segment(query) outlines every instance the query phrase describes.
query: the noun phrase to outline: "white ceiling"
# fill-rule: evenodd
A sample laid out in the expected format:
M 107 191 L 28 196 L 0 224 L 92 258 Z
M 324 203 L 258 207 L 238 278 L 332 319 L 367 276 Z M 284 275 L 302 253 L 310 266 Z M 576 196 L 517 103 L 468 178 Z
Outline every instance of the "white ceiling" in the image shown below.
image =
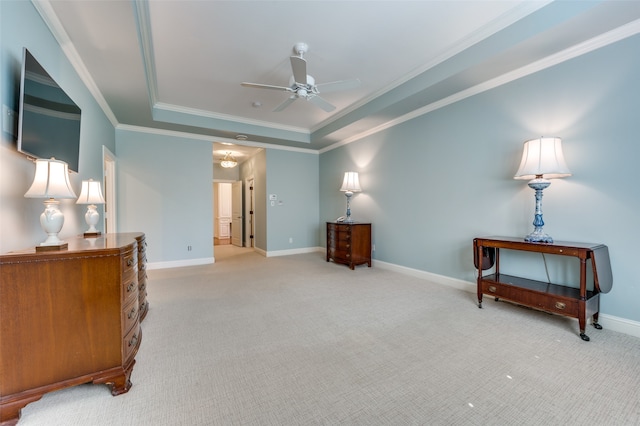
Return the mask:
M 367 1 L 283 1 L 151 0 L 147 1 L 111 0 L 47 0 L 34 3 L 115 125 L 190 132 L 217 141 L 232 141 L 238 133 L 249 136 L 245 145 L 264 146 L 272 144 L 318 151 L 345 142 L 517 77 L 555 55 L 568 55 L 580 45 L 604 38 L 603 34 L 631 22 L 636 33 L 640 10 L 639 1 L 517 1 L 513 0 Z M 291 73 L 290 57 L 297 42 L 308 43 L 308 72 L 319 83 L 358 78 L 362 84 L 356 89 L 320 95 L 338 108 L 329 114 L 307 101 L 299 99 L 282 112 L 272 112 L 289 95 L 285 92 L 241 87 L 243 81 L 287 86 Z

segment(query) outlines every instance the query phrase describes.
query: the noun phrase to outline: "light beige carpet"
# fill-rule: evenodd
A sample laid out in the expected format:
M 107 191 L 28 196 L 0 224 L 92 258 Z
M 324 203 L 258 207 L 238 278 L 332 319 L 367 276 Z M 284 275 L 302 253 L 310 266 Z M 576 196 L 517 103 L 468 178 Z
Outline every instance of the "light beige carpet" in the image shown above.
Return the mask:
M 158 425 L 640 425 L 640 340 L 623 334 L 589 327 L 590 342 L 584 342 L 577 336 L 578 321 L 489 300 L 478 310 L 474 294 L 377 268 L 358 267 L 354 272 L 344 266 L 326 262 L 322 253 L 267 258 L 230 246 L 229 252 L 217 246 L 215 265 L 149 271 L 148 298 L 152 307 L 143 324 L 143 340 L 132 376 L 133 388 L 126 394 L 113 398 L 105 385 L 84 385 L 49 394 L 24 409 L 20 425 Z

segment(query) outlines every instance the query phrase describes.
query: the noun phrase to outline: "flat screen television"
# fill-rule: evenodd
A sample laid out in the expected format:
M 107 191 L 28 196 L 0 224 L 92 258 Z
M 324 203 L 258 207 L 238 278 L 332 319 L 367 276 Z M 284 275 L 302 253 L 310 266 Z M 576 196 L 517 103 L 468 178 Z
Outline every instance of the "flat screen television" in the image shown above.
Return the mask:
M 49 158 L 54 157 L 67 163 L 70 171 L 79 172 L 79 158 L 81 115 L 81 110 L 38 62 L 25 47 L 23 54 L 19 108 L 17 150 L 28 156 L 38 158 Z

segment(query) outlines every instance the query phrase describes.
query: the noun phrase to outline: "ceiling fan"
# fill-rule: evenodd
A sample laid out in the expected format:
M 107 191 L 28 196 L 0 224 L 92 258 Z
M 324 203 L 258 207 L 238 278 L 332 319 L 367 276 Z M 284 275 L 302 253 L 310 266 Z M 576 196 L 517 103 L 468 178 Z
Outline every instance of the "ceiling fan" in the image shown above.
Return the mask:
M 318 95 L 333 91 L 351 89 L 360 86 L 360 79 L 345 80 L 319 84 L 315 84 L 315 79 L 311 76 L 307 74 L 307 62 L 304 58 L 304 54 L 308 51 L 308 45 L 305 43 L 298 43 L 293 47 L 296 55 L 290 57 L 291 64 L 293 75 L 290 79 L 289 86 L 280 86 L 256 83 L 244 82 L 240 84 L 245 87 L 278 90 L 292 93 L 283 103 L 274 109 L 274 112 L 282 111 L 297 99 L 305 99 L 327 112 L 333 111 L 336 107 Z

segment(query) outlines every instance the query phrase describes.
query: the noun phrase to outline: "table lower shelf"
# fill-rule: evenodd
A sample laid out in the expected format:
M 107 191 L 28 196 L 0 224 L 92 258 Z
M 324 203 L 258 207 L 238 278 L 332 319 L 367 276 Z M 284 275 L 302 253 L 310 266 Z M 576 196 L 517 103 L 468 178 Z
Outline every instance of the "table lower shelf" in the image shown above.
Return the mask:
M 478 284 L 478 297 L 479 307 L 482 307 L 482 294 L 493 296 L 497 299 L 504 299 L 525 306 L 547 312 L 579 319 L 581 337 L 588 341 L 588 337 L 584 333 L 587 316 L 593 315 L 594 325 L 598 329 L 597 320 L 599 308 L 599 293 L 592 291 L 587 291 L 585 300 L 580 300 L 580 289 L 503 274 L 491 274 L 482 277 Z

